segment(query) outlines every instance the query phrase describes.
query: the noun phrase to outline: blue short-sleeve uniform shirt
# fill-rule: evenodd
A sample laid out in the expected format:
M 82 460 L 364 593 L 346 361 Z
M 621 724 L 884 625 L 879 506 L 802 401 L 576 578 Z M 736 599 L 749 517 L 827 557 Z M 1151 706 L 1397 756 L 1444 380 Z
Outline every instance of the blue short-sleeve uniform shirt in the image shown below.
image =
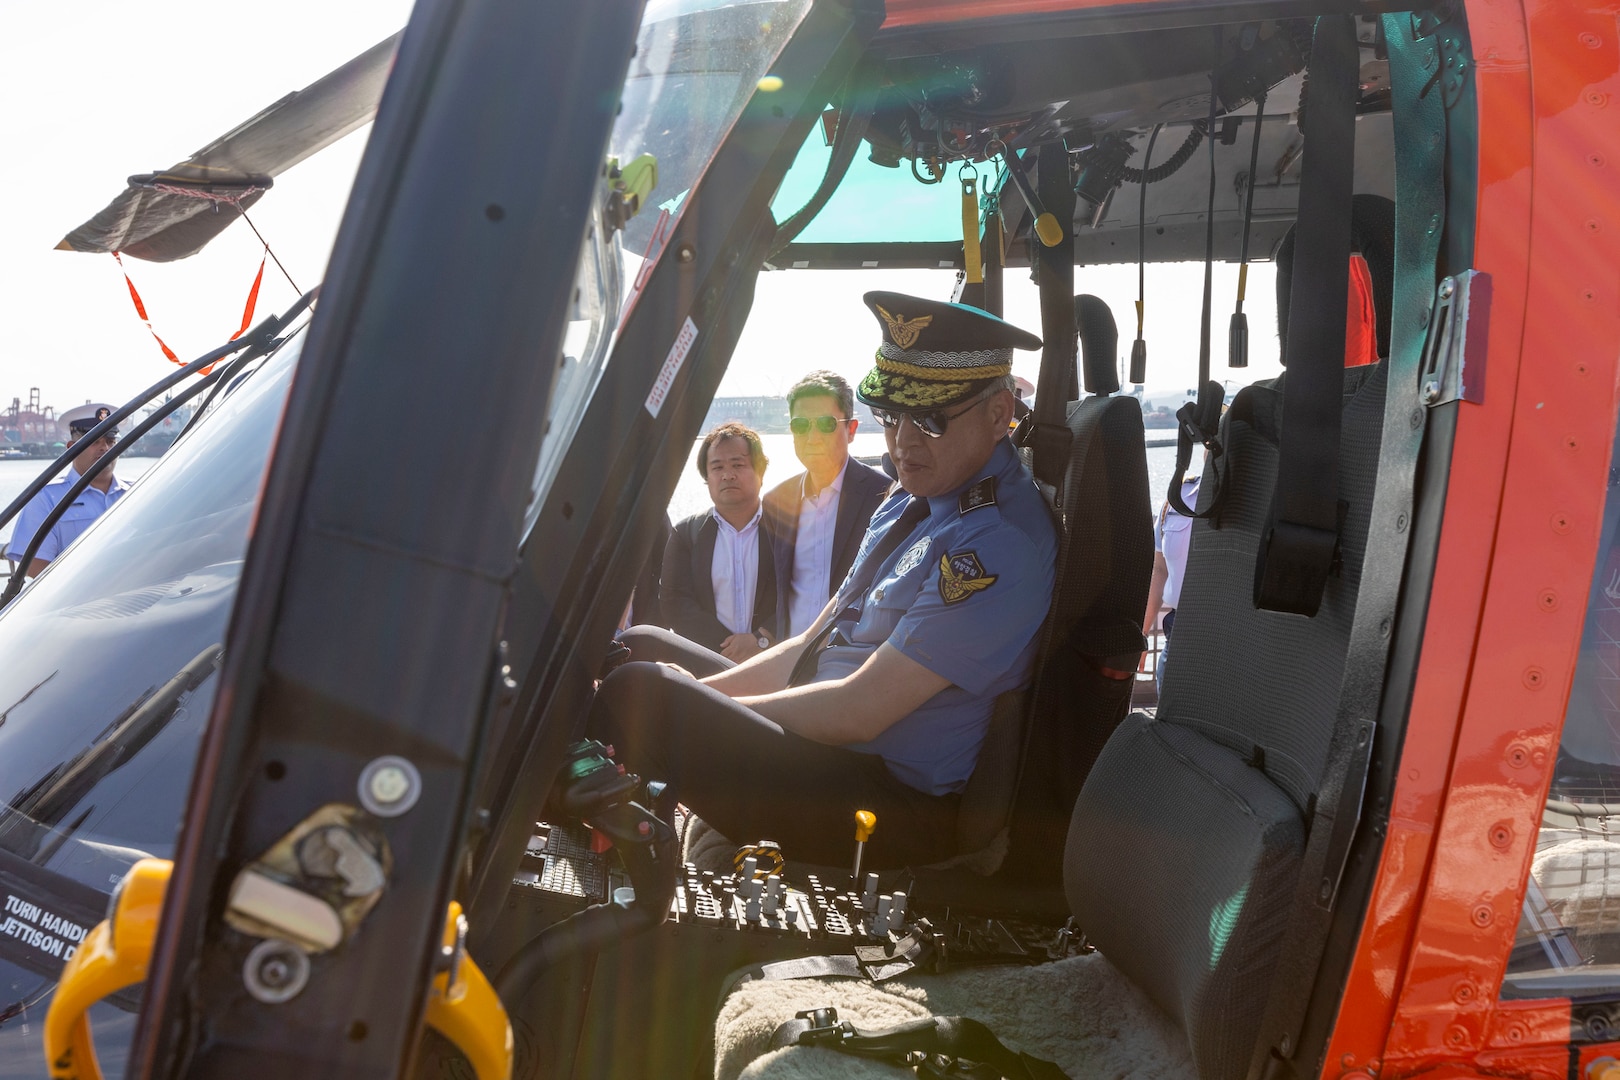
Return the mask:
M 860 557 L 837 595 L 841 631 L 819 660 L 814 682 L 840 678 L 855 672 L 883 642 L 953 683 L 874 739 L 848 748 L 882 756 L 893 776 L 921 791 L 938 795 L 961 791 L 971 775 L 998 695 L 1029 684 L 1038 645 L 1038 633 L 1048 611 L 1054 581 L 1057 537 L 1051 513 L 1009 441 L 1001 442 L 980 474 L 955 492 L 930 498 L 928 514 L 893 551 L 862 594 L 845 595 L 860 575 Z M 911 497 L 898 491 L 877 510 L 861 546 L 863 557 L 899 519 Z
M 43 539 L 34 557 L 52 562 L 128 489 L 123 482 L 114 477 L 105 493 L 92 486 L 87 486 Z M 8 558 L 19 561 L 44 520 L 79 479 L 79 473 L 71 465 L 64 475 L 43 488 L 18 512 L 6 552 Z

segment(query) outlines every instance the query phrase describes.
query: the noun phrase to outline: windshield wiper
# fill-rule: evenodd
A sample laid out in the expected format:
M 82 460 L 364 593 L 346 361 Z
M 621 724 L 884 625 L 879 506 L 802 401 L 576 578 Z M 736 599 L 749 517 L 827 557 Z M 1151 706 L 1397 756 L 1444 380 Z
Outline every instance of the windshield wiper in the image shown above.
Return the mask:
M 134 757 L 173 719 L 183 698 L 219 669 L 224 646 L 214 643 L 203 650 L 163 685 L 142 698 L 109 725 L 91 745 L 18 794 L 0 818 L 0 847 L 36 862 L 41 854 L 48 855 L 83 824 L 83 814 L 45 849 L 43 841 L 56 825 L 107 776 Z

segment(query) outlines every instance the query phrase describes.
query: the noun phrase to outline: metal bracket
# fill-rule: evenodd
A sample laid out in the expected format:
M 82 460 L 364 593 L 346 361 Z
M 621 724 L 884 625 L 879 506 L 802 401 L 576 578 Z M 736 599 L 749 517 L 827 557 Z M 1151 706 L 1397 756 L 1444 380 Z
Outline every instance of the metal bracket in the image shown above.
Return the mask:
M 1485 365 L 1491 286 L 1489 275 L 1479 271 L 1469 270 L 1440 282 L 1428 322 L 1428 333 L 1420 369 L 1420 398 L 1424 405 L 1433 407 L 1460 400 L 1482 405 L 1485 383 Z

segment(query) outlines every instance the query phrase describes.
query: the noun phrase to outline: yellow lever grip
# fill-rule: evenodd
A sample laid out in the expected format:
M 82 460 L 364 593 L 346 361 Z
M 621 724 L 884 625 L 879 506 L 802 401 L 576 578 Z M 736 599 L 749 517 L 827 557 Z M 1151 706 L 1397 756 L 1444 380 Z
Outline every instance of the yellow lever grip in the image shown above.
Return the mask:
M 1034 230 L 1043 245 L 1050 248 L 1058 245 L 1063 239 L 1063 230 L 1054 215 L 1049 212 L 1044 212 L 1037 217 L 1034 224 Z
M 122 880 L 109 918 L 95 925 L 65 966 L 44 1024 L 44 1047 L 51 1080 L 100 1080 L 101 1074 L 91 1038 L 87 1012 L 92 1004 L 115 992 L 145 980 L 172 865 L 168 860 L 142 859 L 133 865 Z
M 44 1048 L 51 1080 L 102 1080 L 87 1017 L 89 1007 L 108 995 L 145 980 L 172 866 L 168 860 L 144 859 L 133 865 L 120 884 L 110 917 L 94 926 L 65 966 L 44 1023 Z M 452 1041 L 470 1061 L 479 1080 L 511 1080 L 514 1041 L 508 1017 L 488 979 L 463 950 L 465 924 L 459 903 L 451 902 L 446 921 L 443 944 L 452 950 L 452 968 L 434 977 L 427 1002 L 426 1022 Z
M 446 919 L 444 945 L 457 954 L 452 969 L 433 977 L 427 1002 L 425 1022 L 457 1046 L 472 1066 L 478 1080 L 509 1080 L 513 1069 L 514 1038 L 508 1017 L 492 985 L 471 958 L 460 950 L 465 924 L 459 902 L 451 901 Z
M 856 825 L 856 841 L 864 843 L 869 839 L 876 826 L 877 820 L 873 812 L 866 810 L 860 810 L 855 813 Z
M 966 284 L 977 284 L 983 282 L 983 261 L 980 248 L 978 195 L 976 178 L 962 178 L 961 211 L 965 277 Z

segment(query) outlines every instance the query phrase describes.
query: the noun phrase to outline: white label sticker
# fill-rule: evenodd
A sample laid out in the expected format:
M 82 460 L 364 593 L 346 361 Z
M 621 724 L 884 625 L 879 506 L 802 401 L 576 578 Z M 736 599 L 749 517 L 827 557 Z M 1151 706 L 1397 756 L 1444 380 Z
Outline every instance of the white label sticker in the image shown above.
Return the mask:
M 7 894 L 4 905 L 5 916 L 0 921 L 0 936 L 14 938 L 50 957 L 66 961 L 72 958 L 78 945 L 88 933 L 87 928 L 14 895 Z
M 647 411 L 656 418 L 678 373 L 697 338 L 699 330 L 689 316 L 669 351 L 645 404 Z

